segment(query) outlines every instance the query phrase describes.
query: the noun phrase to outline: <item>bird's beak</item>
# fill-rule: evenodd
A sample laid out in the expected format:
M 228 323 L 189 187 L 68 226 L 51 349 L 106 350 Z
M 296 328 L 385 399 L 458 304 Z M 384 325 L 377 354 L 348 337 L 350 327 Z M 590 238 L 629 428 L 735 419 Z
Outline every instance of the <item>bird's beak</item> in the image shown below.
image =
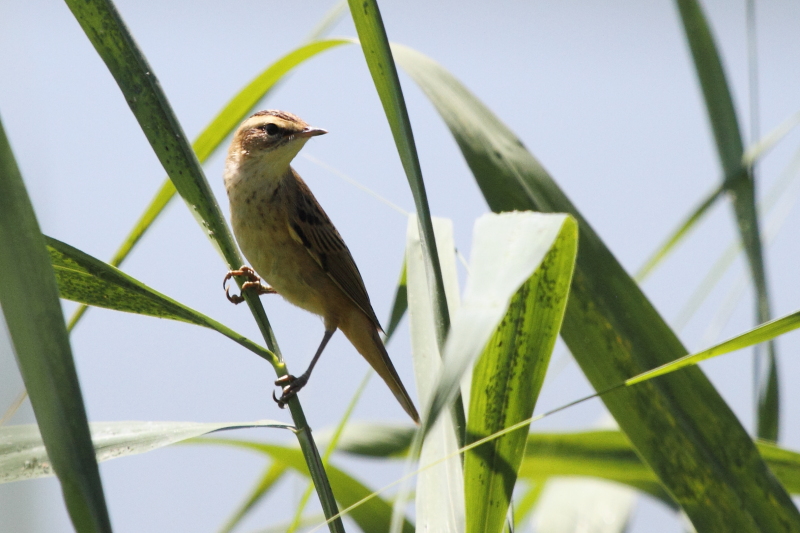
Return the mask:
M 301 137 L 307 138 L 315 136 L 323 135 L 327 133 L 327 130 L 322 129 L 318 128 L 308 127 L 301 131 L 298 135 Z

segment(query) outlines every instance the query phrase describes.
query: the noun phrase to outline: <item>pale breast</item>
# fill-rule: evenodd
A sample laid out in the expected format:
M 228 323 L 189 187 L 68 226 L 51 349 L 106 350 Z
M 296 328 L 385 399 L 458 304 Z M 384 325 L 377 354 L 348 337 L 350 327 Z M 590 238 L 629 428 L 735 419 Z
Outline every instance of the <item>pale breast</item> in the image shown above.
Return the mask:
M 255 188 L 249 191 L 230 191 L 231 209 L 233 230 L 242 252 L 248 261 L 265 282 L 291 303 L 318 315 L 329 316 L 333 310 L 326 309 L 324 294 L 328 291 L 338 289 L 302 245 L 292 238 L 288 229 L 288 216 L 278 189 Z

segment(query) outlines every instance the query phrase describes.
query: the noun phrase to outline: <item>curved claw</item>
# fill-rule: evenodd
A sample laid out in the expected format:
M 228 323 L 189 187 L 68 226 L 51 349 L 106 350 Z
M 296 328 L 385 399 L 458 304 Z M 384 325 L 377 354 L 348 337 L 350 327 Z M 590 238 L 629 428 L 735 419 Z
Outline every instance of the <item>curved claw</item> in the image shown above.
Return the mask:
M 257 295 L 268 294 L 276 294 L 276 290 L 261 283 L 261 279 L 252 268 L 245 265 L 239 269 L 228 271 L 224 278 L 223 283 L 227 299 L 232 303 L 237 304 L 242 303 L 246 299 L 241 295 L 231 295 L 227 284 L 230 279 L 236 276 L 242 276 L 246 277 L 248 281 L 244 282 L 241 287 L 241 292 L 250 289 L 255 290 Z
M 273 400 L 275 401 L 279 408 L 284 409 L 286 405 L 286 402 L 281 399 L 277 398 L 274 391 L 272 393 Z

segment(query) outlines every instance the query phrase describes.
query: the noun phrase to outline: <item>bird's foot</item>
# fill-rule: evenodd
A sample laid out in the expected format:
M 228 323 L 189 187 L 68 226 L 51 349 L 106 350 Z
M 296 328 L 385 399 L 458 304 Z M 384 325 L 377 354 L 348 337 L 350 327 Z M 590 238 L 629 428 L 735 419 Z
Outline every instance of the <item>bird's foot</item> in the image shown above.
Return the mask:
M 282 410 L 291 398 L 293 398 L 306 384 L 309 378 L 304 374 L 296 378 L 294 375 L 286 375 L 281 377 L 274 382 L 276 386 L 282 387 L 282 394 L 280 398 L 277 398 L 273 390 L 273 399 Z
M 242 284 L 241 289 L 242 293 L 246 290 L 255 290 L 257 295 L 268 294 L 274 294 L 278 292 L 274 289 L 261 283 L 261 279 L 251 267 L 243 266 L 237 270 L 232 270 L 227 273 L 223 281 L 223 286 L 227 298 L 231 303 L 238 304 L 245 300 L 242 295 L 230 294 L 228 285 L 228 281 L 233 277 L 244 276 L 248 280 Z

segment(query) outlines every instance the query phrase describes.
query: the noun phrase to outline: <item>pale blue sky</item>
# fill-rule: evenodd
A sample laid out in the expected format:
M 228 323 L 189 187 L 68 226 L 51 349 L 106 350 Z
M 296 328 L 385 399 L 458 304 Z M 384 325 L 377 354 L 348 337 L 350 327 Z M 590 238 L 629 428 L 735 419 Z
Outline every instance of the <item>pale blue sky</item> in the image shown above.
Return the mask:
M 719 181 L 720 172 L 699 89 L 672 2 L 411 2 L 381 3 L 389 38 L 417 49 L 444 65 L 511 127 L 544 165 L 629 271 L 634 271 L 674 225 Z M 63 3 L 36 0 L 0 5 L 0 112 L 44 231 L 101 259 L 109 258 L 165 177 L 116 85 Z M 91 420 L 243 421 L 270 417 L 290 421 L 270 400 L 273 372 L 266 363 L 214 333 L 178 323 L 92 309 L 71 338 Z M 175 1 L 158 3 L 118 1 L 118 8 L 150 62 L 188 136 L 193 139 L 227 100 L 268 64 L 300 43 L 332 2 Z M 343 172 L 409 211 L 413 202 L 361 52 L 351 45 L 328 52 L 304 65 L 273 95 L 266 107 L 289 110 L 331 134 L 312 140 L 303 151 Z M 176 447 L 100 466 L 115 531 L 215 531 L 259 476 L 264 460 L 244 452 L 207 447 Z M 180 201 L 175 202 L 122 268 L 132 276 L 254 338 L 260 338 L 247 310 L 228 305 L 219 286 L 226 269 Z M 295 164 L 343 235 L 360 268 L 379 317 L 386 321 L 403 255 L 406 218 L 301 157 Z M 458 246 L 468 258 L 473 221 L 487 209 L 451 136 L 421 92 L 401 73 L 433 214 L 453 219 Z M 800 23 L 800 4 L 776 1 L 758 4 L 762 132 L 767 132 L 800 109 L 800 50 L 796 30 Z M 716 258 L 736 236 L 730 206 L 724 202 L 644 286 L 667 320 L 673 320 Z M 301 397 L 312 428 L 324 428 L 338 419 L 368 367 L 342 336 L 336 335 Z M 70 531 L 56 482 L 53 478 L 0 486 L 0 524 L 28 517 L 15 531 Z M 746 118 L 748 100 L 744 2 L 703 2 L 720 45 L 739 113 Z M 766 255 L 775 316 L 800 308 L 798 212 L 793 210 Z M 291 369 L 304 369 L 323 332 L 320 321 L 274 297 L 264 301 Z M 740 260 L 680 336 L 691 350 L 751 327 L 749 289 L 718 336 L 704 341 L 706 331 L 743 269 Z M 703 366 L 746 426 L 751 429 L 750 358 L 744 352 L 712 361 Z M 560 373 L 547 379 L 537 411 L 567 403 L 591 390 L 576 365 L 566 358 Z M 381 381 L 373 379 L 354 418 L 405 422 L 405 415 Z M 291 480 L 282 484 L 283 494 L 260 507 L 246 523 L 245 532 L 285 517 L 305 485 Z M 571 409 L 537 424 L 533 429 L 586 429 L 605 412 L 598 401 Z M 794 132 L 760 165 L 759 191 L 766 191 L 800 144 L 800 133 Z M 800 395 L 784 380 L 783 445 L 800 450 Z M 632 531 L 680 531 L 680 523 L 659 505 L 646 501 L 636 514 Z M 0 343 L 0 411 L 4 411 L 22 387 L 6 342 Z M 394 479 L 402 469 L 340 458 L 340 463 L 376 489 Z M 388 349 L 404 381 L 414 390 L 406 326 Z M 800 335 L 794 333 L 779 341 L 783 375 L 796 375 Z M 228 207 L 221 181 L 222 152 L 205 165 L 207 176 L 225 212 Z M 264 430 L 229 435 L 290 441 L 290 434 Z M 331 35 L 355 35 L 346 16 Z M 33 421 L 28 405 L 13 422 Z

